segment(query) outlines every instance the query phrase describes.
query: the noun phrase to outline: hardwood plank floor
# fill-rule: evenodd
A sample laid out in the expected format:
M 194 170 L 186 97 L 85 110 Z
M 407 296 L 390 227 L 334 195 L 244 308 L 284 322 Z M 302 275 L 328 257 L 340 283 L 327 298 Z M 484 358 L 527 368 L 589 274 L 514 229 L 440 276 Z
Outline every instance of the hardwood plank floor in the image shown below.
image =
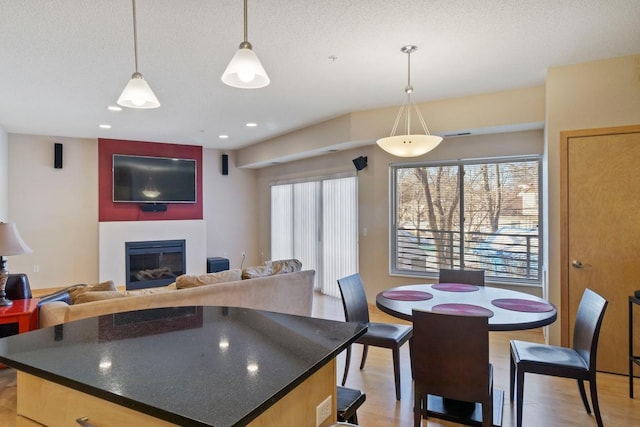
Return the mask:
M 395 400 L 391 351 L 384 349 L 370 348 L 365 370 L 358 370 L 362 346 L 355 345 L 348 379 L 346 386 L 364 390 L 368 398 L 358 411 L 359 424 L 364 427 L 413 427 L 412 408 L 413 404 L 408 345 L 401 348 L 401 367 L 402 401 Z M 586 413 L 580 399 L 575 381 L 536 375 L 526 375 L 525 386 L 524 419 L 522 424 L 526 427 L 551 426 L 596 426 L 595 418 Z M 637 380 L 637 399 L 629 399 L 627 377 L 602 373 L 597 376 L 600 405 L 605 426 L 613 427 L 640 426 L 640 380 Z M 515 408 L 508 399 L 509 379 L 509 339 L 518 339 L 542 342 L 543 338 L 541 330 L 490 333 L 491 360 L 494 366 L 495 387 L 505 391 L 505 403 L 503 413 L 503 427 L 515 427 Z M 16 410 L 16 378 L 15 369 L 0 369 L 0 427 L 14 427 Z M 344 320 L 341 300 L 316 294 L 313 316 L 336 320 Z M 404 322 L 380 312 L 375 306 L 370 306 L 371 320 L 398 323 Z M 422 422 L 422 427 L 446 427 L 460 424 L 430 418 Z M 344 354 L 338 357 L 338 381 L 341 380 L 344 367 Z

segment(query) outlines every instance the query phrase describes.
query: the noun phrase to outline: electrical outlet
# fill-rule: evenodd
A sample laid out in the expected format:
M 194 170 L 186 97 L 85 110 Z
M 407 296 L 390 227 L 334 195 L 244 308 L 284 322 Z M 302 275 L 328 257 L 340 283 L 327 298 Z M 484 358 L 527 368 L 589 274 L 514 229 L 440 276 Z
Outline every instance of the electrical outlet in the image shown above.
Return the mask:
M 331 416 L 332 412 L 332 397 L 330 394 L 324 401 L 317 406 L 316 411 L 316 427 L 319 427 L 325 420 Z
M 241 253 L 242 258 L 245 258 L 246 257 L 246 253 L 247 252 L 243 251 Z

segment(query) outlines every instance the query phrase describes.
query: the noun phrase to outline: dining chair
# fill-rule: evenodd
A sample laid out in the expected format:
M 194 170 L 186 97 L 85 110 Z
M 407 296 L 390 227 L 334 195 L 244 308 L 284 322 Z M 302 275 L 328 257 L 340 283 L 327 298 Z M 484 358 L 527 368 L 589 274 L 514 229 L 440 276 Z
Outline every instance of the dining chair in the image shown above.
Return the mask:
M 484 270 L 441 269 L 439 271 L 439 283 L 455 283 L 468 284 L 480 286 L 485 286 L 485 274 Z
M 530 373 L 576 379 L 578 384 L 579 391 L 587 413 L 591 413 L 584 386 L 584 381 L 589 381 L 591 398 L 597 425 L 603 427 L 598 401 L 596 382 L 596 357 L 599 334 L 604 315 L 608 302 L 602 297 L 593 291 L 587 288 L 584 292 L 578 307 L 573 334 L 573 348 L 562 347 L 514 340 L 510 341 L 511 351 L 510 378 L 510 400 L 514 400 L 514 382 L 517 390 L 516 427 L 522 427 L 524 380 L 525 373 Z
M 369 345 L 377 347 L 392 349 L 392 355 L 395 383 L 396 399 L 401 400 L 400 379 L 400 347 L 412 337 L 412 327 L 408 325 L 386 323 L 370 322 L 367 300 L 361 276 L 357 273 L 337 280 L 341 294 L 346 321 L 363 323 L 368 327 L 367 332 L 355 342 L 364 345 L 360 369 L 364 369 Z M 343 387 L 347 378 L 351 356 L 351 345 L 346 350 L 345 368 L 342 383 Z
M 491 427 L 493 423 L 493 370 L 489 360 L 489 336 L 488 317 L 447 314 L 412 309 L 413 335 L 410 344 L 411 365 L 414 379 L 414 427 L 419 427 L 423 416 L 427 417 L 429 395 L 439 396 L 444 399 L 466 402 L 474 405 L 478 401 L 482 407 L 482 427 Z

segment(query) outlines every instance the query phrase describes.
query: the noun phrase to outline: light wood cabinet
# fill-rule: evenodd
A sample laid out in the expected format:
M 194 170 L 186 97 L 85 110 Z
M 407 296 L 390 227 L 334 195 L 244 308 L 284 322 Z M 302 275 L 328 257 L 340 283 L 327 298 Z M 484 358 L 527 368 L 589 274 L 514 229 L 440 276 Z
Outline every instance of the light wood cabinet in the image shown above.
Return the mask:
M 89 422 L 97 427 L 123 426 L 150 427 L 168 427 L 177 425 L 165 421 L 35 376 L 19 371 L 17 382 L 17 427 L 32 427 L 37 426 L 60 427 L 79 426 L 76 420 L 86 416 Z M 315 427 L 316 415 L 316 406 L 328 396 L 332 396 L 332 416 L 322 423 L 322 427 L 331 426 L 336 420 L 336 368 L 334 359 L 277 402 L 249 424 L 250 427 L 260 427 L 294 425 L 302 427 Z

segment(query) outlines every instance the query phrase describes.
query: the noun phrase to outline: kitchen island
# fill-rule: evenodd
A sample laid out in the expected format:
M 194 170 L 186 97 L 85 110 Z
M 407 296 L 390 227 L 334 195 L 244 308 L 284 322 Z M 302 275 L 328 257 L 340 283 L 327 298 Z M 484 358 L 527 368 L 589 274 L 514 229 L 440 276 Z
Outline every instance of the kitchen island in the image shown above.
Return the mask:
M 95 317 L 0 339 L 0 362 L 18 369 L 17 426 L 46 425 L 53 427 L 75 425 L 118 426 L 127 425 L 172 426 L 281 426 L 290 425 L 316 427 L 316 407 L 328 399 L 331 403 L 330 414 L 320 425 L 327 426 L 335 422 L 336 394 L 336 376 L 335 357 L 366 331 L 365 325 L 240 308 L 198 306 L 142 310 Z

